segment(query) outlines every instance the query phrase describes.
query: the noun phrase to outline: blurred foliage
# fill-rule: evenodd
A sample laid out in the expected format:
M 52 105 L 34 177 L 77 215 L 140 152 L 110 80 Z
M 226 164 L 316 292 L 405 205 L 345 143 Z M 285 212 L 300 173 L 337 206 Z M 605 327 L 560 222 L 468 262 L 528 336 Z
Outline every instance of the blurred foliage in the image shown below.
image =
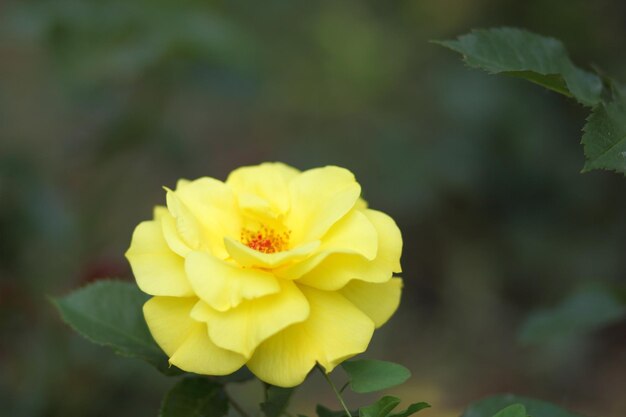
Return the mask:
M 616 0 L 525 1 L 463 0 L 375 2 L 233 1 L 7 0 L 0 4 L 0 389 L 0 416 L 156 416 L 162 396 L 173 382 L 142 363 L 115 357 L 108 350 L 90 345 L 63 325 L 45 298 L 109 275 L 132 279 L 123 256 L 135 224 L 151 215 L 152 206 L 165 201 L 161 185 L 173 186 L 178 178 L 208 175 L 222 178 L 236 166 L 278 159 L 303 169 L 328 164 L 343 165 L 356 172 L 370 205 L 393 214 L 403 231 L 406 290 L 400 313 L 374 338 L 371 356 L 403 363 L 413 370 L 413 397 L 430 401 L 435 408 L 419 415 L 459 415 L 464 404 L 480 396 L 506 389 L 552 400 L 584 413 L 612 417 L 626 415 L 624 321 L 599 329 L 587 338 L 548 351 L 520 346 L 515 339 L 520 325 L 534 308 L 558 305 L 572 289 L 589 282 L 623 287 L 626 274 L 626 199 L 624 178 L 606 173 L 578 174 L 583 161 L 578 140 L 585 112 L 573 103 L 520 81 L 498 79 L 461 68 L 456 59 L 427 40 L 451 38 L 474 27 L 516 26 L 564 40 L 575 62 L 593 62 L 618 78 L 625 79 L 626 59 L 620 52 L 626 33 L 626 5 Z M 314 402 L 333 403 L 327 388 L 316 390 L 314 378 L 305 398 L 295 394 L 292 409 L 312 416 Z M 244 383 L 240 395 L 252 396 Z

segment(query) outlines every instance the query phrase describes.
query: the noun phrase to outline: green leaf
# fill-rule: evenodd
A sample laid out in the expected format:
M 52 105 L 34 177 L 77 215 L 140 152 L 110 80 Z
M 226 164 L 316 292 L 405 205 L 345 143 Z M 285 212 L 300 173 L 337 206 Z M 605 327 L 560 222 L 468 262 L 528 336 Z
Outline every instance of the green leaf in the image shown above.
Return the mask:
M 402 402 L 399 398 L 391 396 L 384 396 L 372 405 L 359 408 L 359 417 L 407 417 L 426 408 L 430 408 L 430 405 L 424 402 L 411 404 L 407 409 L 401 412 L 392 414 L 390 413 Z
M 164 399 L 159 416 L 162 417 L 221 417 L 226 415 L 228 411 L 228 402 L 227 397 L 221 385 L 206 378 L 202 377 L 189 377 L 181 380 L 171 389 Z
M 515 404 L 522 405 L 525 409 L 528 415 L 534 417 L 582 417 L 581 415 L 573 413 L 555 405 L 544 401 L 510 394 L 503 394 L 490 397 L 480 400 L 469 405 L 461 417 L 494 417 L 506 407 Z
M 587 160 L 583 169 L 583 173 L 595 169 L 604 169 L 626 174 L 626 94 L 616 88 L 613 92 L 613 100 L 606 104 L 599 104 L 588 117 L 587 122 L 583 129 L 584 133 L 582 142 Z
M 150 297 L 140 291 L 136 285 L 119 281 L 106 280 L 93 283 L 73 292 L 66 296 L 52 299 L 53 304 L 57 307 L 64 321 L 79 333 L 94 343 L 109 346 L 117 353 L 125 356 L 141 358 L 156 366 L 162 372 L 172 374 L 180 373 L 178 369 L 168 367 L 167 357 L 154 341 L 145 322 L 142 311 L 143 304 Z
M 539 310 L 530 314 L 520 331 L 519 336 L 521 342 L 528 344 L 539 344 L 585 334 L 626 317 L 626 308 L 616 296 L 611 293 L 608 289 L 599 287 L 582 288 L 562 301 L 560 305 L 550 309 Z
M 260 404 L 260 407 L 266 417 L 277 417 L 281 416 L 287 407 L 294 390 L 293 388 L 284 388 L 273 386 L 268 386 L 266 389 L 267 397 L 266 401 Z
M 524 30 L 513 28 L 495 28 L 486 30 L 475 30 L 468 34 L 461 36 L 456 40 L 434 42 L 462 54 L 465 61 L 469 66 L 482 69 L 493 74 L 502 74 L 522 78 L 569 97 L 573 97 L 583 105 L 592 106 L 600 102 L 602 90 L 602 80 L 596 75 L 585 71 L 575 66 L 570 59 L 565 48 L 561 42 L 553 38 L 541 36 Z
M 419 403 L 414 403 L 410 405 L 407 409 L 401 412 L 392 414 L 390 417 L 407 417 L 411 415 L 424 409 L 432 407 L 428 403 L 424 402 L 417 402 Z
M 496 413 L 493 417 L 528 417 L 525 407 L 521 404 L 514 404 L 509 406 L 508 406 Z
M 366 393 L 383 390 L 404 383 L 411 375 L 410 371 L 403 366 L 395 363 L 385 361 L 360 359 L 360 360 L 345 361 L 341 365 L 349 377 L 350 386 L 353 391 L 359 393 Z
M 345 411 L 342 410 L 338 411 L 334 411 L 327 408 L 323 406 L 318 404 L 316 407 L 316 412 L 318 416 L 319 417 L 345 417 L 346 415 Z M 358 417 L 360 412 L 356 411 L 351 411 L 351 417 Z

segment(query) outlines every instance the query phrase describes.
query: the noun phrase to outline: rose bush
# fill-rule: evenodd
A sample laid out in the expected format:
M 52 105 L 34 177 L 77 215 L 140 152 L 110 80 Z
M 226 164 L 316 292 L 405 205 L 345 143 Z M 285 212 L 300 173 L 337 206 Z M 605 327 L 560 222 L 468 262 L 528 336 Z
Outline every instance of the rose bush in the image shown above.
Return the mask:
M 244 167 L 233 171 L 225 182 L 210 178 L 179 181 L 175 190 L 166 189 L 167 207 L 156 206 L 153 220 L 142 222 L 136 228 L 126 255 L 140 289 L 153 296 L 144 306 L 144 315 L 153 337 L 168 356 L 171 364 L 190 372 L 211 375 L 227 375 L 245 365 L 261 380 L 274 385 L 288 387 L 300 384 L 317 362 L 328 372 L 342 361 L 366 350 L 375 328 L 385 323 L 398 307 L 403 281 L 393 277 L 393 272 L 400 272 L 401 234 L 394 221 L 384 213 L 370 209 L 360 197 L 361 188 L 349 170 L 332 166 L 301 171 L 280 163 L 265 163 L 258 166 Z

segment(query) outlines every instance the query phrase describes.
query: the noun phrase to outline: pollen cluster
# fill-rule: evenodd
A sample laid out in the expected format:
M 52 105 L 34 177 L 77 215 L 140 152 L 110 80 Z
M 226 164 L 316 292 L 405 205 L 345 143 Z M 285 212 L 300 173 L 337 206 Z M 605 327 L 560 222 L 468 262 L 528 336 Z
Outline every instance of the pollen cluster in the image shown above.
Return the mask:
M 289 240 L 291 232 L 290 231 L 278 232 L 263 225 L 260 229 L 254 231 L 247 229 L 242 229 L 240 239 L 242 243 L 251 248 L 260 252 L 269 254 L 283 251 L 288 249 Z

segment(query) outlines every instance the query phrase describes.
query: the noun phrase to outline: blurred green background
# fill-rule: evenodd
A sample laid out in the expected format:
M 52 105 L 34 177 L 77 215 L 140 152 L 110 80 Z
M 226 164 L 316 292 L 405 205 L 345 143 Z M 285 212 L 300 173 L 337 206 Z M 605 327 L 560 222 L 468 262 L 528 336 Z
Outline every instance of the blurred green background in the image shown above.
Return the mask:
M 626 82 L 626 3 L 616 0 L 537 0 L 319 1 L 293 1 L 39 0 L 6 0 L 0 3 L 0 416 L 155 416 L 163 394 L 173 382 L 142 363 L 119 357 L 82 339 L 63 324 L 47 299 L 107 275 L 132 279 L 124 256 L 134 225 L 150 216 L 153 205 L 164 203 L 163 185 L 172 186 L 179 177 L 212 176 L 222 179 L 235 167 L 276 159 L 303 169 L 329 164 L 343 165 L 355 172 L 371 205 L 397 218 L 405 240 L 403 262 L 406 287 L 400 312 L 374 338 L 369 356 L 404 363 L 415 373 L 411 382 L 393 391 L 408 401 L 430 401 L 435 407 L 423 416 L 456 417 L 467 402 L 492 393 L 510 391 L 546 399 L 590 415 L 620 417 L 626 415 L 626 321 L 616 320 L 591 332 L 555 337 L 551 330 L 540 343 L 527 343 L 519 331 L 535 309 L 553 307 L 579 288 L 623 288 L 626 280 L 626 179 L 608 172 L 579 173 L 584 159 L 579 141 L 586 111 L 572 102 L 519 80 L 494 77 L 464 67 L 458 56 L 427 41 L 463 34 L 473 27 L 519 26 L 564 40 L 577 64 L 594 64 Z M 330 391 L 315 375 L 296 396 L 293 411 L 312 414 L 315 401 L 338 407 Z M 251 410 L 260 397 L 256 384 L 234 388 Z M 573 311 L 585 318 L 585 301 Z M 347 398 L 355 407 L 363 399 Z

